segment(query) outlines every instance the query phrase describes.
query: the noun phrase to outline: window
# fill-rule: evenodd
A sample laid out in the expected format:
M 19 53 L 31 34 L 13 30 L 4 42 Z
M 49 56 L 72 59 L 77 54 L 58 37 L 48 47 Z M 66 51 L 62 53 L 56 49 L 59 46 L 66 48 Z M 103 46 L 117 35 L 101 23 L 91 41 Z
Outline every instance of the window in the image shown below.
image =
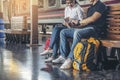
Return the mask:
M 56 0 L 48 0 L 48 5 L 49 7 L 53 7 L 56 6 Z
M 44 6 L 44 0 L 38 0 L 38 8 L 43 8 Z

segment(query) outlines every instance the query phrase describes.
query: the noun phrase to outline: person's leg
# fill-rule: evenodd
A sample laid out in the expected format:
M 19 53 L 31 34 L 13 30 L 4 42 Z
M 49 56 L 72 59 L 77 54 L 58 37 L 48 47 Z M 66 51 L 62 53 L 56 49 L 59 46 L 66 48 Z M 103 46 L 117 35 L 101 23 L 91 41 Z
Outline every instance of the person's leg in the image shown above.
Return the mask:
M 91 27 L 87 27 L 89 28 L 77 29 L 75 30 L 74 35 L 73 42 L 71 48 L 71 50 L 66 61 L 64 62 L 60 68 L 63 69 L 68 69 L 72 67 L 72 63 L 73 55 L 74 48 L 76 45 L 81 39 L 82 38 L 86 38 L 92 36 L 94 36 L 96 34 L 93 28 Z
M 56 59 L 51 62 L 56 63 L 64 63 L 65 59 L 65 56 L 66 58 L 68 54 L 70 50 L 70 48 L 69 43 L 67 39 L 69 38 L 73 38 L 74 29 L 65 29 L 61 31 L 60 34 L 60 56 Z
M 59 51 L 58 53 L 60 41 L 59 40 L 57 41 L 56 42 L 53 47 L 53 55 L 52 53 L 53 58 L 54 58 L 58 57 L 59 53 Z
M 60 24 L 59 24 L 54 27 L 53 32 L 51 36 L 50 44 L 49 48 L 53 49 L 53 52 L 52 57 L 55 58 L 57 58 L 55 57 L 59 54 L 57 54 L 58 52 L 60 41 L 60 34 L 61 30 L 68 28 Z
M 51 35 L 50 44 L 48 49 L 41 53 L 40 53 L 40 55 L 45 55 L 49 53 L 55 53 L 56 54 L 57 51 L 58 51 L 59 44 L 58 43 L 59 43 L 59 37 L 61 37 L 59 36 L 60 35 L 60 32 L 62 29 L 68 28 L 62 25 L 62 24 L 57 24 L 57 25 L 55 25 L 55 27 L 53 28 L 53 30 L 52 30 L 52 35 Z M 54 47 L 54 45 L 56 46 Z M 53 47 L 54 47 L 54 50 Z M 55 47 L 57 47 L 55 48 Z
M 49 48 L 53 49 L 55 43 L 56 45 L 56 42 L 59 42 L 60 36 L 60 32 L 62 29 L 66 29 L 68 27 L 66 27 L 61 24 L 57 24 L 57 26 L 56 24 L 54 28 L 53 28 L 51 37 L 50 42 Z
M 52 51 L 53 49 L 52 56 L 45 60 L 45 62 L 50 62 L 55 59 L 58 55 L 59 42 L 59 41 L 60 40 L 56 41 L 54 45 Z
M 53 52 L 52 51 L 52 56 L 47 59 L 47 60 L 44 61 L 46 62 L 50 62 L 58 56 L 58 52 L 60 40 L 60 32 L 62 29 L 66 29 L 68 27 L 66 27 L 61 24 L 57 24 L 57 26 L 56 24 L 52 32 L 50 43 L 48 50 L 48 51 L 52 50 Z
M 96 36 L 96 35 L 95 31 L 93 27 L 85 27 L 87 28 L 77 29 L 75 30 L 74 35 L 73 42 L 71 48 L 71 50 L 68 57 L 69 58 L 73 59 L 73 54 L 74 48 L 79 41 L 81 41 L 82 38 L 88 38 L 92 36 Z
M 72 28 L 70 29 L 65 29 L 60 32 L 60 53 L 63 57 L 67 57 L 70 51 L 70 46 L 69 45 L 68 38 L 73 38 L 74 33 L 74 29 Z

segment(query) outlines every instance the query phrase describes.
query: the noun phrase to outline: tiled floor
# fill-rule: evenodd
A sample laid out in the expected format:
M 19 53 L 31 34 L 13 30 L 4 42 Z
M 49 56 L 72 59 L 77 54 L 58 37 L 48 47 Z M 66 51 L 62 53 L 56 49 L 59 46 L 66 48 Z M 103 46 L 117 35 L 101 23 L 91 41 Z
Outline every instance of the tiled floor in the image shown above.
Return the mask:
M 43 46 L 37 46 L 27 47 L 26 45 L 22 44 L 18 44 L 12 43 L 4 45 L 4 48 L 1 47 L 0 50 L 0 80 L 120 80 L 120 71 L 108 70 L 110 71 L 102 71 L 88 72 L 84 72 L 80 73 L 77 71 L 70 69 L 72 70 L 61 70 L 59 69 L 60 63 L 59 65 L 55 65 L 51 64 L 52 63 L 47 64 L 44 62 L 45 58 L 44 56 L 40 56 L 39 53 L 43 51 L 44 43 L 45 39 L 45 36 L 44 38 L 40 38 L 40 42 Z

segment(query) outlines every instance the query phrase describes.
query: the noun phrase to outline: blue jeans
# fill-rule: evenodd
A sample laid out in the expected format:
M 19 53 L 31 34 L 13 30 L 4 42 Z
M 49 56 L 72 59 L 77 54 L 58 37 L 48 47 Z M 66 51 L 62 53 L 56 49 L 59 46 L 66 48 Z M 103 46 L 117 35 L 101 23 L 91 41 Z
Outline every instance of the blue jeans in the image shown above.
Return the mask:
M 56 57 L 57 55 L 57 53 L 59 48 L 60 36 L 60 32 L 63 28 L 64 29 L 68 28 L 61 24 L 56 24 L 52 31 L 52 35 L 51 36 L 49 48 L 53 49 L 53 55 L 51 56 Z
M 83 38 L 88 38 L 92 36 L 95 37 L 97 37 L 97 35 L 94 29 L 95 28 L 88 26 L 90 27 L 86 27 L 81 29 L 75 29 L 73 28 L 69 29 L 65 29 L 61 31 L 60 36 L 60 54 L 64 57 L 70 58 L 73 59 L 73 54 L 74 48 L 79 41 Z M 69 43 L 67 39 L 70 38 L 68 37 L 73 38 L 73 40 L 70 51 L 69 52 L 69 47 L 68 43 Z

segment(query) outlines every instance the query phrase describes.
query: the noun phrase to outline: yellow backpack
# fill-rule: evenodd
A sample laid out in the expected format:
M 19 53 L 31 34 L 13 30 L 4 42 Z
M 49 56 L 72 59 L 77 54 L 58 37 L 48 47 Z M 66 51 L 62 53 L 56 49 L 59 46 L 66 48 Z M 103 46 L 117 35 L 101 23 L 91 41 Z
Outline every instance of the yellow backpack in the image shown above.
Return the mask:
M 77 44 L 74 49 L 73 54 L 74 52 L 74 56 L 73 67 L 75 70 L 86 71 L 96 70 L 97 69 L 96 65 L 96 61 L 97 51 L 100 45 L 100 41 L 97 39 L 90 37 L 92 38 L 87 39 L 89 40 L 83 41 L 82 41 L 78 43 Z

